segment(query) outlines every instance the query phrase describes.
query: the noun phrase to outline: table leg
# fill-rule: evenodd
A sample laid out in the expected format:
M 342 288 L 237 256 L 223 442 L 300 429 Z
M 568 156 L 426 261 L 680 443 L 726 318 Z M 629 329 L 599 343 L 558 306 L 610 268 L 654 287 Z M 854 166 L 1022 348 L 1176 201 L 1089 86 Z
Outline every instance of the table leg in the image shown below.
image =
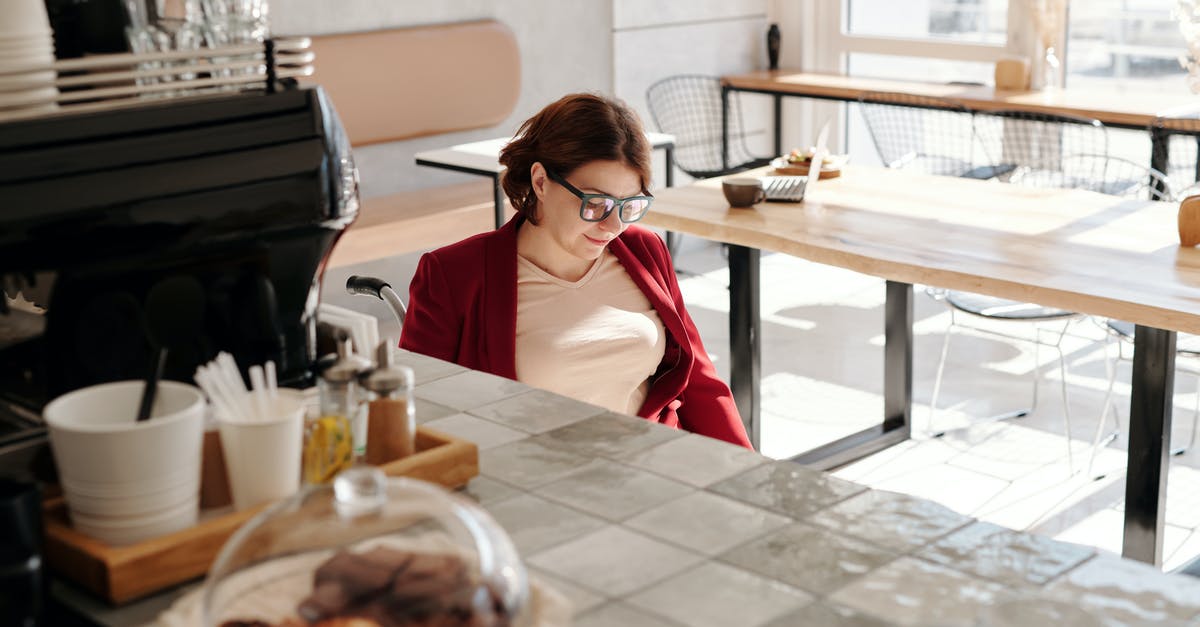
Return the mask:
M 1152 144 L 1151 168 L 1166 175 L 1169 164 L 1169 145 L 1170 135 L 1162 127 L 1152 126 L 1150 130 L 1150 136 Z M 1162 182 L 1151 180 L 1152 189 L 1165 195 L 1168 191 Z M 1200 158 L 1197 162 L 1200 169 Z
M 674 186 L 674 144 L 663 146 L 665 166 L 665 187 L 669 188 Z M 678 250 L 680 239 L 680 235 L 672 231 L 666 231 L 666 242 L 669 254 L 674 258 Z
M 782 139 L 782 94 L 773 94 L 774 133 L 774 156 L 784 155 Z
M 753 447 L 760 451 L 761 433 L 760 406 L 761 360 L 760 335 L 761 324 L 760 309 L 760 250 L 731 244 L 728 247 L 730 323 L 730 361 L 731 365 L 730 384 L 734 399 Z
M 796 462 L 822 470 L 836 468 L 909 439 L 911 432 L 911 415 L 913 362 L 912 353 L 913 339 L 912 328 L 914 315 L 912 288 L 910 284 L 886 281 L 884 371 L 884 416 L 880 424 L 811 450 L 792 458 Z
M 1126 483 L 1124 532 L 1122 555 L 1161 567 L 1163 554 L 1163 541 L 1169 460 L 1169 440 L 1171 431 L 1176 342 L 1176 332 L 1137 325 L 1135 335 Z
M 664 183 L 665 181 L 665 187 L 669 188 L 674 186 L 674 169 L 675 165 L 674 160 L 674 145 L 668 145 L 663 147 L 664 154 L 665 168 L 666 169 Z
M 494 189 L 494 212 L 495 228 L 499 229 L 506 222 L 505 207 L 507 203 L 507 198 L 503 190 L 501 183 L 501 175 L 498 174 L 493 177 Z
M 721 89 L 721 121 L 722 125 L 721 132 L 721 149 L 722 171 L 728 170 L 729 166 L 729 119 L 729 100 L 730 88 L 723 85 Z

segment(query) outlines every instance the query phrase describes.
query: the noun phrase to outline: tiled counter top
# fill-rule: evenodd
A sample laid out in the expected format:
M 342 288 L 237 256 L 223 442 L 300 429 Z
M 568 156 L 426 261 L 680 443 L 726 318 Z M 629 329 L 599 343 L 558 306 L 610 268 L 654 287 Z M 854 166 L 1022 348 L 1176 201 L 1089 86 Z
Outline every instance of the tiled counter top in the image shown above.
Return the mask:
M 612 413 L 516 383 L 410 353 L 399 360 L 415 369 L 418 421 L 477 442 L 481 449 L 481 475 L 467 489 L 509 532 L 532 572 L 566 594 L 575 604 L 579 627 L 622 626 L 949 625 L 1123 625 L 1200 623 L 1200 580 L 1161 573 L 1146 564 L 977 521 L 925 500 L 868 488 L 786 462 L 778 462 L 724 443 Z
M 481 474 L 466 489 L 507 529 L 532 573 L 566 595 L 574 603 L 578 627 L 776 627 L 810 625 L 836 627 L 890 625 L 983 626 L 1200 624 L 1200 579 L 1164 574 L 1145 564 L 974 520 L 931 502 L 901 494 L 878 491 L 785 461 L 778 463 L 748 450 L 632 418 L 430 358 L 406 353 L 397 361 L 415 368 L 418 422 L 479 443 Z M 93 598 L 59 584 L 54 597 L 98 625 L 140 626 L 198 583 L 184 586 L 118 609 L 106 608 Z

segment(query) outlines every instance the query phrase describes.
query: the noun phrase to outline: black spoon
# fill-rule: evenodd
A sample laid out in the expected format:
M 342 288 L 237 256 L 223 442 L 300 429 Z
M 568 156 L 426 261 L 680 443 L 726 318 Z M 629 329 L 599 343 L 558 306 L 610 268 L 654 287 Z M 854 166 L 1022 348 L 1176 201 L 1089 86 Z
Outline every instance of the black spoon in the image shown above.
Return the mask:
M 138 411 L 137 420 L 142 421 L 149 419 L 157 392 L 158 383 L 162 376 L 169 350 L 183 345 L 199 336 L 202 330 L 205 304 L 204 289 L 194 276 L 171 276 L 153 285 L 146 296 L 145 313 L 148 335 L 156 348 L 151 370 L 147 373 L 146 384 Z

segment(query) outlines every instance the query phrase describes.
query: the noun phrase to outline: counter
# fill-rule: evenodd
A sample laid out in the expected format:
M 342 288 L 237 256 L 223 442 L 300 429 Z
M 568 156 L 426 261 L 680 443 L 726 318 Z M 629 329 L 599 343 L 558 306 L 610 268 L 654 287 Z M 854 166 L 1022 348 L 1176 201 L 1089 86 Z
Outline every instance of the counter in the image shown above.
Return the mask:
M 418 421 L 479 443 L 481 474 L 466 489 L 508 530 L 533 575 L 564 593 L 576 606 L 576 626 L 589 627 L 848 625 L 987 625 L 1074 624 L 1070 620 L 1097 619 L 1108 625 L 1190 624 L 1200 619 L 1200 579 L 1161 573 L 1151 566 L 1092 549 L 983 523 L 923 499 L 868 488 L 790 462 L 770 460 L 746 449 L 614 413 L 503 379 L 418 355 L 404 354 L 399 361 L 415 368 Z M 104 625 L 136 625 L 179 593 L 179 589 L 120 609 L 103 611 L 59 587 L 56 598 Z

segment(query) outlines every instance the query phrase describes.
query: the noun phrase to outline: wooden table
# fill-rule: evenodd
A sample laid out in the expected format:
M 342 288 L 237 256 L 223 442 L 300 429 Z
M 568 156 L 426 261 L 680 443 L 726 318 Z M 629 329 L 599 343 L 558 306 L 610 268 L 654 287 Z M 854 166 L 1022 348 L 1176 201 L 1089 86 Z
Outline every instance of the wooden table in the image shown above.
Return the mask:
M 887 279 L 884 414 L 882 424 L 798 457 L 798 461 L 822 468 L 834 467 L 908 439 L 911 408 L 912 364 L 912 283 L 971 291 L 1129 321 L 1137 324 L 1131 409 L 1124 555 L 1161 564 L 1176 332 L 1200 333 L 1200 250 L 1178 247 L 1175 205 L 1125 199 L 1079 190 L 1032 189 L 989 181 L 920 175 L 900 170 L 847 166 L 842 176 L 825 182 L 802 204 L 763 203 L 750 210 L 729 208 L 716 179 L 660 191 L 646 224 L 729 243 L 731 362 L 731 387 L 753 440 L 759 436 L 759 250 L 774 251 Z
M 498 229 L 505 221 L 505 209 L 507 201 L 501 186 L 501 178 L 506 168 L 498 163 L 499 153 L 512 137 L 503 137 L 456 145 L 447 148 L 421 152 L 415 155 L 416 164 L 489 177 L 493 179 L 495 217 L 495 225 Z M 653 149 L 663 149 L 665 157 L 665 186 L 672 187 L 674 180 L 674 159 L 675 137 L 669 134 L 646 132 L 646 137 Z
M 1014 110 L 1092 118 L 1114 127 L 1148 131 L 1158 117 L 1192 117 L 1200 107 L 1200 99 L 1191 94 L 1160 94 L 1130 91 L 1120 92 L 1078 89 L 1062 89 L 1047 91 L 1002 91 L 990 86 L 932 83 L 777 70 L 726 76 L 722 77 L 724 98 L 730 90 L 774 95 L 775 155 L 785 154 L 781 135 L 782 97 L 790 96 L 845 101 L 857 101 L 873 92 L 890 92 L 953 100 L 974 111 Z M 1150 165 L 1160 171 L 1167 171 L 1165 142 L 1170 132 L 1152 133 L 1156 157 Z

